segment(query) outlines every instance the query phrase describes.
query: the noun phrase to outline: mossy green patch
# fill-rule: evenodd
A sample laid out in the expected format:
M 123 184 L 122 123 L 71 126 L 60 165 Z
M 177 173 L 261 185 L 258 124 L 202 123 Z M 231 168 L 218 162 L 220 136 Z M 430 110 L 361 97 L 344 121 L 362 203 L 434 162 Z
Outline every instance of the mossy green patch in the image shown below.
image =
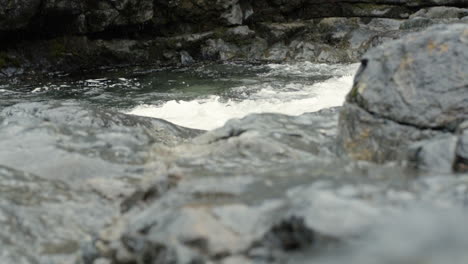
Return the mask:
M 354 86 L 350 92 L 351 99 L 352 98 L 358 97 L 357 96 L 358 94 L 358 90 L 357 86 Z
M 359 94 L 362 94 L 367 87 L 367 84 L 363 83 L 359 83 L 355 85 L 354 85 L 351 91 L 350 90 L 350 95 L 351 99 L 355 99 Z

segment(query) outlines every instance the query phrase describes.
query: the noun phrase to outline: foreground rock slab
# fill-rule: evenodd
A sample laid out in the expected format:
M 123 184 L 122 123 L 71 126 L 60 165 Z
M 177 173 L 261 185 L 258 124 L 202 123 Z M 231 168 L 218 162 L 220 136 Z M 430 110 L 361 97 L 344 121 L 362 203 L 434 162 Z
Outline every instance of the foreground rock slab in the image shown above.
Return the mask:
M 333 144 L 337 131 L 338 108 L 295 117 L 272 114 L 252 115 L 242 119 L 230 121 L 223 127 L 194 138 L 191 142 L 169 149 L 154 148 L 155 153 L 166 153 L 169 158 L 167 174 L 147 180 L 141 188 L 121 203 L 121 215 L 111 224 L 101 230 L 82 252 L 82 263 L 90 264 L 105 263 L 121 264 L 126 263 L 304 263 L 336 264 L 345 262 L 362 264 L 381 263 L 403 263 L 415 259 L 432 264 L 440 264 L 449 259 L 458 264 L 468 257 L 463 249 L 468 243 L 464 237 L 468 231 L 460 219 L 464 219 L 464 213 L 459 212 L 467 198 L 468 182 L 465 174 L 459 177 L 443 174 L 423 174 L 394 165 L 387 166 L 338 158 Z M 412 230 L 419 235 L 409 239 L 404 233 Z M 435 250 L 428 255 L 427 247 Z
M 133 192 L 138 186 L 137 182 L 143 178 L 147 171 L 164 171 L 164 166 L 148 151 L 152 144 L 174 145 L 200 133 L 200 131 L 182 128 L 161 120 L 131 116 L 97 109 L 80 105 L 75 102 L 51 102 L 45 103 L 25 103 L 3 108 L 0 113 L 0 222 L 2 226 L 0 233 L 0 263 L 71 263 L 81 255 L 80 250 L 82 241 L 90 240 L 92 235 L 119 213 L 119 201 Z

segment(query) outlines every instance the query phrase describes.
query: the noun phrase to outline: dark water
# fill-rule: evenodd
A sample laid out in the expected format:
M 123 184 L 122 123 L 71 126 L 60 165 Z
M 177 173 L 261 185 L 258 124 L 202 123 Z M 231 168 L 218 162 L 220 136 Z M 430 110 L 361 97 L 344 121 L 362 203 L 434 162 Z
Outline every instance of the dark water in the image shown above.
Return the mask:
M 269 65 L 221 64 L 206 64 L 183 68 L 171 69 L 172 68 L 153 70 L 135 68 L 127 69 L 115 69 L 95 74 L 91 73 L 68 75 L 53 75 L 24 82 L 18 82 L 13 80 L 4 82 L 0 85 L 1 106 L 6 106 L 23 101 L 64 100 L 77 100 L 106 108 L 129 109 L 141 104 L 148 104 L 162 102 L 170 100 L 192 100 L 201 96 L 220 95 L 227 99 L 238 96 L 229 89 L 239 86 L 266 83 L 273 83 L 279 87 L 293 80 L 309 84 L 325 80 L 340 74 L 340 65 L 335 66 L 304 64 L 305 70 L 311 70 L 300 74 L 285 71 L 281 74 L 276 74 Z

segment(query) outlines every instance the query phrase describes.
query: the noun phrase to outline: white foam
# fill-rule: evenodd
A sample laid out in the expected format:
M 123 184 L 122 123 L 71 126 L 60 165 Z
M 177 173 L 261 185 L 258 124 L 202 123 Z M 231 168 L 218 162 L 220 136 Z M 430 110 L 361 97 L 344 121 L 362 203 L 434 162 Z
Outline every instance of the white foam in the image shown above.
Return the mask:
M 356 64 L 352 65 L 343 66 L 344 76 L 332 78 L 320 83 L 309 85 L 301 83 L 292 82 L 280 89 L 276 89 L 267 84 L 261 84 L 256 87 L 241 87 L 233 88 L 240 91 L 244 89 L 254 89 L 253 93 L 243 100 L 224 100 L 218 96 L 211 96 L 190 101 L 178 101 L 172 100 L 160 105 L 140 105 L 128 112 L 129 114 L 152 117 L 161 118 L 173 123 L 187 127 L 210 130 L 222 126 L 228 120 L 234 118 L 240 118 L 252 113 L 279 113 L 291 115 L 299 115 L 307 112 L 311 112 L 330 107 L 342 105 L 345 97 L 351 88 L 354 74 L 357 68 Z M 282 66 L 272 65 L 272 68 L 277 69 Z M 282 67 L 287 71 L 288 66 Z M 293 70 L 297 70 L 296 66 Z

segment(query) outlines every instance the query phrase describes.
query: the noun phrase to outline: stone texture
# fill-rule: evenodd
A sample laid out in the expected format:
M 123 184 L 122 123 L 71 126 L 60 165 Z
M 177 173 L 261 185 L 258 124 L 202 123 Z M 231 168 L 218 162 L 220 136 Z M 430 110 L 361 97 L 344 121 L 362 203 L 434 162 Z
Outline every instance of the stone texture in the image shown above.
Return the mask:
M 423 259 L 428 263 L 441 264 L 440 260 L 466 256 L 465 241 L 458 238 L 465 235 L 463 218 L 452 218 L 432 208 L 442 196 L 441 206 L 451 206 L 455 200 L 461 203 L 466 199 L 466 175 L 460 178 L 444 176 L 413 178 L 409 183 L 408 178 L 416 175 L 398 166 L 382 166 L 374 164 L 335 159 L 333 144 L 337 130 L 337 108 L 293 117 L 271 114 L 252 115 L 243 119 L 231 121 L 223 127 L 199 136 L 189 143 L 180 145 L 170 151 L 171 163 L 166 180 L 173 183 L 168 191 L 162 180 L 146 183 L 126 201 L 119 220 L 107 226 L 90 245 L 98 253 L 85 256 L 85 263 L 92 263 L 93 259 L 105 259 L 114 264 L 139 262 L 178 263 L 341 263 L 345 260 L 355 263 L 372 263 L 376 258 L 385 263 L 401 263 L 406 259 Z M 424 249 L 432 244 L 440 259 L 432 260 Z M 431 204 L 430 210 L 413 209 L 413 205 L 422 202 Z M 420 235 L 410 238 L 399 229 L 412 230 Z M 426 225 L 418 229 L 422 222 L 433 228 L 427 230 Z M 449 243 L 451 247 L 442 247 L 443 243 Z M 462 192 L 453 191 L 456 185 Z M 444 225 L 446 219 L 452 224 Z M 407 243 L 402 249 L 401 243 Z M 443 242 L 439 238 L 446 237 Z
M 361 67 L 356 76 L 352 91 L 349 94 L 340 118 L 340 137 L 341 143 L 350 155 L 355 158 L 381 162 L 400 159 L 404 157 L 410 143 L 421 140 L 431 139 L 446 133 L 454 134 L 462 122 L 466 120 L 468 113 L 467 103 L 468 99 L 468 64 L 468 25 L 456 24 L 449 26 L 436 26 L 422 33 L 409 35 L 400 40 L 383 45 L 370 51 L 363 57 Z M 453 163 L 453 148 L 441 148 L 436 146 L 441 144 L 447 147 L 454 144 L 438 143 L 434 142 L 426 146 L 428 149 L 418 153 L 430 159 L 424 152 L 437 152 L 432 155 L 443 155 Z
M 454 166 L 454 170 L 458 172 L 464 172 L 464 173 L 468 172 L 468 123 L 466 122 L 461 125 L 460 124 L 459 132 L 459 136 L 458 140 L 455 155 L 456 153 L 456 157 L 453 166 Z
M 9 0 L 2 0 L 0 3 L 0 31 L 8 31 L 21 29 L 27 27 L 29 23 L 32 18 L 39 10 L 40 0 L 17 0 L 13 1 Z
M 85 68 L 99 67 L 104 65 L 139 64 L 153 65 L 184 64 L 186 60 L 181 60 L 181 52 L 187 52 L 194 61 L 213 60 L 245 60 L 284 61 L 297 59 L 331 63 L 356 61 L 371 47 L 402 36 L 408 31 L 420 30 L 434 24 L 463 22 L 467 12 L 465 0 L 443 1 L 406 1 L 392 0 L 372 1 L 368 0 L 350 1 L 304 1 L 190 0 L 167 1 L 161 0 L 105 0 L 101 1 L 45 0 L 41 5 L 38 1 L 4 0 L 0 7 L 0 37 L 4 40 L 0 52 L 0 78 L 46 70 L 76 71 Z M 197 41 L 187 36 L 204 36 Z

